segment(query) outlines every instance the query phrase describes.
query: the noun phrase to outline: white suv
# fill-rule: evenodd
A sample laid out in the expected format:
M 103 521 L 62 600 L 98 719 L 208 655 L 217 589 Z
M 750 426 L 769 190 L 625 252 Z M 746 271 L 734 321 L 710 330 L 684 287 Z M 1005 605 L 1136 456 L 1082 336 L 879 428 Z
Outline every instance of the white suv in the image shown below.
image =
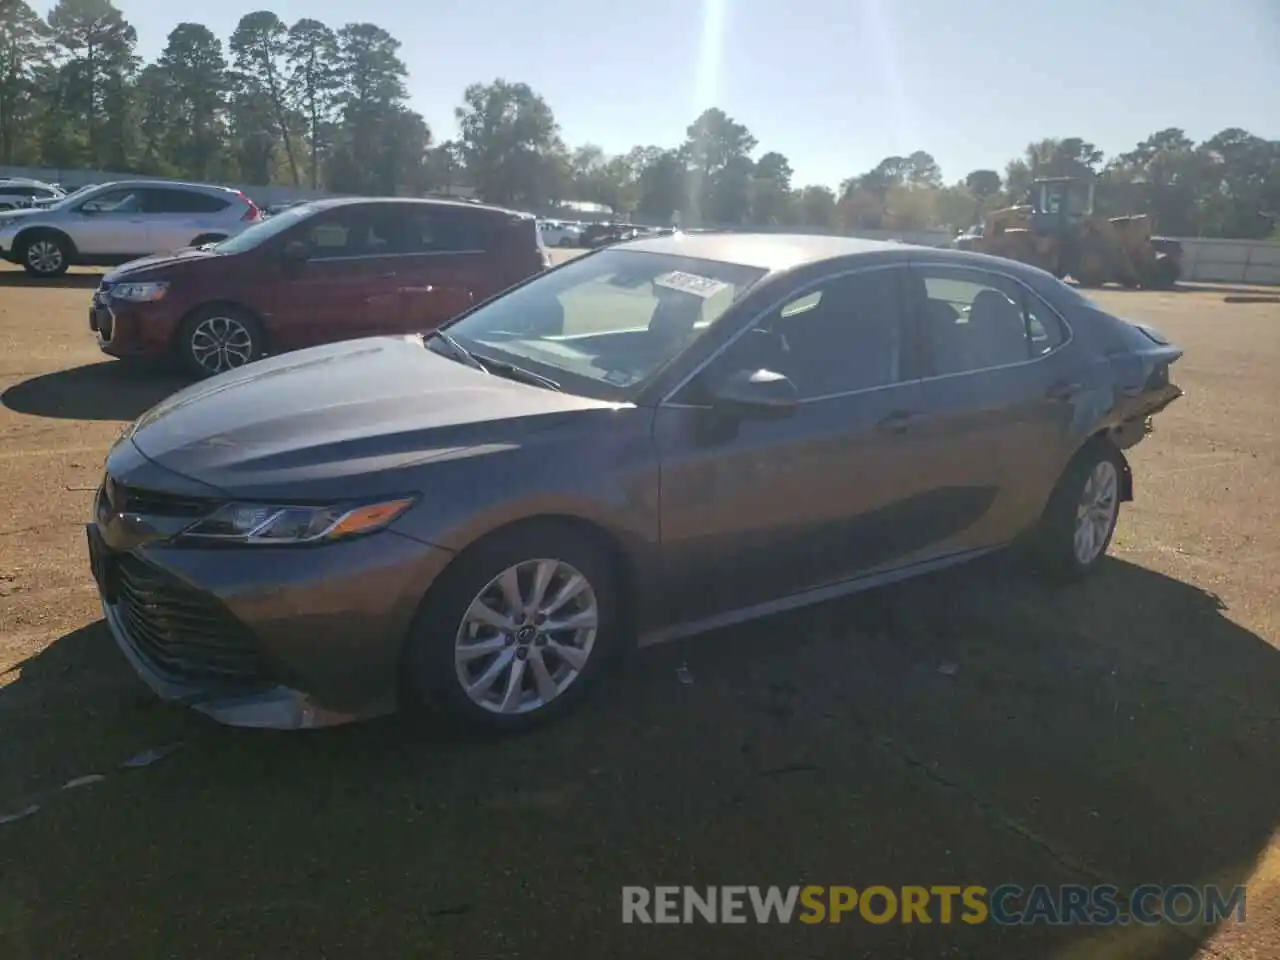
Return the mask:
M 230 237 L 263 218 L 260 210 L 245 194 L 231 188 L 165 181 L 122 181 L 89 187 L 41 208 L 0 212 L 0 257 L 23 266 L 29 274 L 42 277 L 58 277 L 72 265 L 115 265 L 155 253 L 214 242 Z

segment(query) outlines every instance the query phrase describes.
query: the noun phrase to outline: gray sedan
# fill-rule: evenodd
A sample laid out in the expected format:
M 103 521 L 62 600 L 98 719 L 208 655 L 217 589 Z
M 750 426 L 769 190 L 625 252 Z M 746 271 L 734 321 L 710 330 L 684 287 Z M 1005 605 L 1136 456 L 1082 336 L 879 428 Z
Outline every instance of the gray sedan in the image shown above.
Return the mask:
M 607 248 L 549 270 L 424 336 L 352 340 L 270 358 L 185 389 L 142 416 L 111 450 L 87 539 L 106 618 L 124 654 L 159 696 L 183 701 L 229 725 L 284 727 L 324 726 L 409 705 L 433 707 L 471 724 L 516 729 L 563 711 L 604 680 L 610 659 L 623 648 L 691 634 L 935 570 L 1019 543 L 1053 575 L 1082 576 L 1099 565 L 1134 482 L 1123 451 L 1148 435 L 1151 417 L 1181 395 L 1168 373 L 1182 352 L 1153 330 L 1112 316 L 1044 271 L 976 254 L 828 237 L 695 234 L 646 239 Z

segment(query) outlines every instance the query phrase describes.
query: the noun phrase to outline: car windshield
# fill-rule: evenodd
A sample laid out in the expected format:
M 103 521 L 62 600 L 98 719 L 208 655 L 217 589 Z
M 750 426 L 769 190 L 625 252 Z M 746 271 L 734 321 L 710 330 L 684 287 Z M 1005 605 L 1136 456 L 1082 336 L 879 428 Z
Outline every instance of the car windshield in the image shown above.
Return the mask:
M 447 327 L 449 335 L 478 357 L 518 364 L 561 384 L 569 392 L 617 402 L 633 398 L 650 379 L 706 332 L 739 297 L 768 271 L 750 266 L 630 250 L 609 250 L 575 260 L 479 307 Z M 448 356 L 449 348 L 429 341 L 433 348 Z
M 240 253 L 252 250 L 307 218 L 316 210 L 312 204 L 300 204 L 281 211 L 257 223 L 235 236 L 216 244 L 214 250 L 220 253 Z

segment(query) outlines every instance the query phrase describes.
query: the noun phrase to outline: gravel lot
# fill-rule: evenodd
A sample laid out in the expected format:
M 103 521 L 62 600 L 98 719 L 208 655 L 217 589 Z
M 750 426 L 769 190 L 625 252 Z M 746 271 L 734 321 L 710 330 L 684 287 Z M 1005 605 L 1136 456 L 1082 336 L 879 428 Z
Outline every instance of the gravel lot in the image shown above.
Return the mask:
M 1002 559 L 640 655 L 607 694 L 561 724 L 512 741 L 469 741 L 395 720 L 300 736 L 231 731 L 152 700 L 122 662 L 96 610 L 81 530 L 109 443 L 127 422 L 181 383 L 102 359 L 85 322 L 93 273 L 37 285 L 10 269 L 0 279 L 0 817 L 39 803 L 37 814 L 0 826 L 0 954 L 9 960 L 70 958 L 485 957 L 1232 957 L 1280 957 L 1280 588 L 1280 304 L 1224 302 L 1224 288 L 1156 294 L 1110 291 L 1096 297 L 1117 313 L 1153 323 L 1188 350 L 1174 374 L 1188 395 L 1158 419 L 1156 434 L 1131 452 L 1138 498 L 1123 515 L 1110 562 L 1089 584 L 1049 591 Z M 1248 921 L 1215 929 L 907 925 L 635 927 L 619 922 L 622 884 L 1004 884 L 1249 883 Z M 122 771 L 120 763 L 147 748 L 183 744 L 155 765 Z M 107 779 L 62 791 L 63 783 L 92 773 Z

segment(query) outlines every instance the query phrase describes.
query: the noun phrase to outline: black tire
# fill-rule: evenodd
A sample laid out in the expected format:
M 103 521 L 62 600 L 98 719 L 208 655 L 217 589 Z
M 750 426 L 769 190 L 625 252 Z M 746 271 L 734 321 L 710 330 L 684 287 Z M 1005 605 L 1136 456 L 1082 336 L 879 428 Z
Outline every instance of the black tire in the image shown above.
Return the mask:
M 201 379 L 234 369 L 261 358 L 265 344 L 265 335 L 258 319 L 244 309 L 231 305 L 213 304 L 198 309 L 187 316 L 181 325 L 175 345 L 175 352 L 188 372 Z M 213 349 L 219 366 L 215 369 L 210 362 L 209 348 Z M 224 337 L 221 350 L 213 342 L 218 335 Z
M 193 239 L 190 245 L 193 247 L 198 247 L 210 243 L 216 243 L 227 239 L 225 234 L 209 234 L 201 235 Z
M 563 248 L 572 247 L 574 243 L 571 238 L 567 237 L 562 237 L 558 242 L 558 246 Z
M 28 275 L 46 279 L 60 277 L 66 273 L 74 258 L 74 248 L 66 236 L 54 231 L 42 230 L 29 233 L 24 235 L 20 244 L 20 255 L 22 264 Z
M 474 731 L 513 733 L 536 726 L 570 710 L 597 686 L 614 656 L 624 645 L 616 570 L 609 552 L 591 536 L 565 523 L 534 521 L 497 533 L 466 550 L 445 572 L 428 593 L 407 637 L 401 668 L 402 703 L 411 710 L 426 710 Z M 477 703 L 465 691 L 455 663 L 455 642 L 471 603 L 509 567 L 539 558 L 561 561 L 581 573 L 594 592 L 598 618 L 594 640 L 583 667 L 558 695 L 527 712 L 502 714 Z M 488 660 L 477 658 L 476 671 L 492 665 L 505 650 Z M 525 659 L 514 639 L 506 640 L 513 655 Z M 510 676 L 505 667 L 499 677 Z M 523 680 L 521 690 L 533 682 Z
M 1180 267 L 1174 259 L 1166 256 L 1157 257 L 1150 277 L 1144 285 L 1150 289 L 1161 290 L 1169 290 L 1175 288 L 1180 278 Z
M 1105 557 L 1114 533 L 1119 516 L 1122 493 L 1128 468 L 1120 451 L 1107 440 L 1095 439 L 1081 449 L 1066 467 L 1053 492 L 1031 540 L 1032 554 L 1039 568 L 1056 579 L 1067 580 L 1080 579 L 1092 571 Z M 1101 538 L 1100 549 L 1095 538 L 1085 560 L 1076 549 L 1077 518 L 1087 485 L 1104 462 L 1112 468 L 1110 522 Z

